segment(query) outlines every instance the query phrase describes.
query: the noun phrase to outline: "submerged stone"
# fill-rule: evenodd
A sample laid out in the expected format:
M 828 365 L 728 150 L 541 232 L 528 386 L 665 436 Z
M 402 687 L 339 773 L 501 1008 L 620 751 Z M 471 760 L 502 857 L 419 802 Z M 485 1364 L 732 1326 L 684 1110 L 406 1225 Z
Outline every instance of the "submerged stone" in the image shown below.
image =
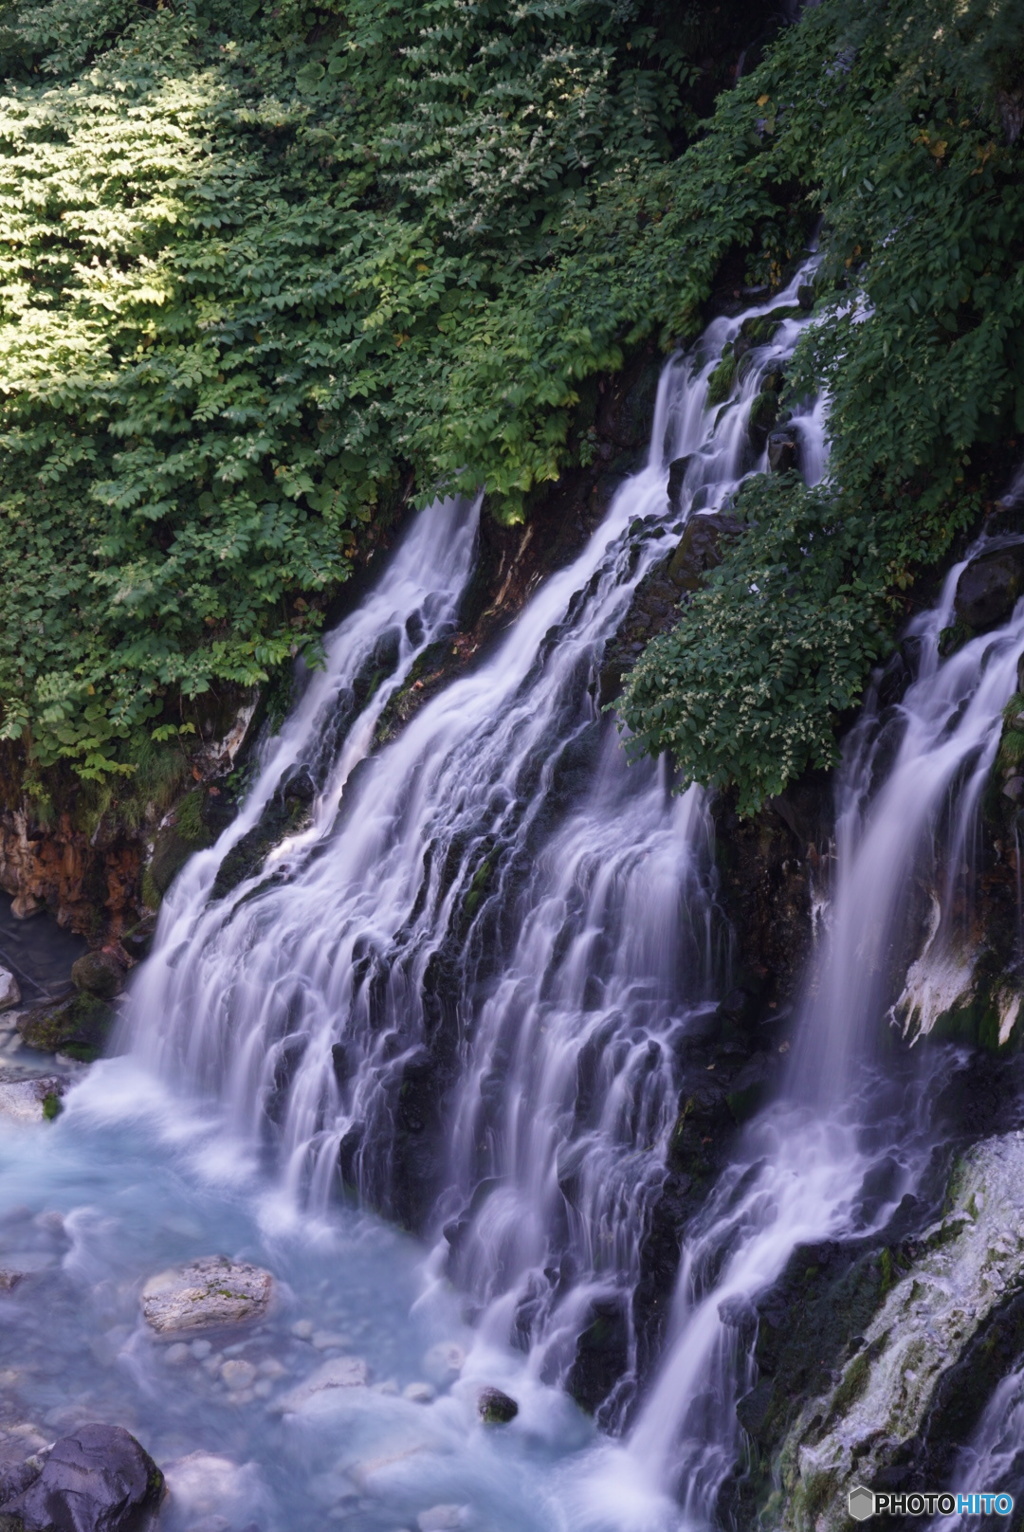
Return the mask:
M 420 1532 L 452 1532 L 466 1525 L 467 1517 L 467 1508 L 460 1505 L 448 1504 L 446 1505 L 437 1505 L 420 1513 L 417 1517 L 417 1526 Z
M 982 631 L 1006 620 L 1010 615 L 1018 598 L 1024 589 L 1024 548 L 1009 548 L 981 555 L 970 562 L 962 572 L 957 583 L 954 604 L 956 617 L 971 629 Z
M 296 1412 L 316 1396 L 332 1390 L 364 1387 L 368 1383 L 369 1370 L 365 1361 L 357 1357 L 338 1357 L 323 1364 L 302 1383 L 280 1398 L 273 1407 L 276 1413 Z
M 144 1318 L 151 1328 L 161 1334 L 212 1328 L 251 1321 L 262 1317 L 268 1309 L 273 1292 L 273 1278 L 269 1272 L 245 1262 L 232 1262 L 222 1255 L 202 1258 L 177 1268 L 170 1269 L 151 1277 L 142 1290 L 141 1305 Z

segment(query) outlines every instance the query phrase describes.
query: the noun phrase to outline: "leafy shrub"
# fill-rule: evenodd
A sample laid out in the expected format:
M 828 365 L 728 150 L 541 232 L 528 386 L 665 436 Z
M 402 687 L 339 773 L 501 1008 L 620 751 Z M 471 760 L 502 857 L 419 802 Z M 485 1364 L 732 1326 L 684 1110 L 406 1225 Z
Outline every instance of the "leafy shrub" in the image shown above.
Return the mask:
M 745 530 L 725 546 L 725 557 L 687 604 L 683 623 L 647 646 L 630 679 L 627 716 L 634 733 L 628 744 L 633 753 L 671 751 L 685 781 L 698 780 L 715 788 L 738 783 L 738 811 L 749 814 L 807 766 L 829 766 L 834 760 L 833 734 L 822 722 L 848 709 L 857 697 L 867 668 L 880 652 L 883 641 L 880 598 L 858 574 L 858 529 L 841 515 L 827 495 L 806 488 L 794 473 L 781 479 L 762 477 L 750 481 L 736 508 L 746 522 Z
M 0 2 L 0 186 L 4 233 L 0 258 L 0 738 L 18 742 L 34 770 L 65 763 L 86 780 L 135 771 L 147 735 L 160 742 L 193 717 L 185 704 L 213 687 L 257 685 L 296 651 L 315 661 L 324 605 L 406 496 L 488 484 L 507 518 L 521 517 L 531 487 L 556 476 L 577 449 L 569 436 L 582 378 L 620 363 L 622 342 L 662 323 L 675 333 L 692 324 L 723 249 L 752 232 L 745 204 L 709 228 L 679 283 L 675 227 L 692 221 L 693 193 L 674 212 L 673 165 L 697 119 L 690 97 L 709 37 L 701 6 L 617 0 L 526 0 L 511 11 L 497 0 L 281 4 L 268 14 L 252 0 L 181 0 L 153 7 L 116 0 Z M 727 37 L 730 21 L 758 13 L 751 0 L 732 0 L 715 14 Z
M 737 787 L 741 809 L 749 813 L 808 765 L 832 762 L 837 718 L 859 698 L 866 672 L 906 609 L 902 598 L 922 571 L 947 555 L 955 536 L 973 522 L 1007 466 L 1007 454 L 992 450 L 1024 430 L 1024 183 L 1020 129 L 1024 98 L 1024 5 L 945 0 L 922 11 L 907 0 L 871 0 L 855 9 L 825 0 L 788 33 L 752 78 L 721 103 L 710 138 L 689 155 L 729 152 L 725 183 L 744 185 L 769 155 L 772 179 L 799 184 L 824 217 L 818 322 L 804 333 L 788 379 L 790 397 L 824 388 L 829 396 L 832 455 L 828 483 L 810 495 L 794 480 L 746 489 L 740 503 L 756 524 L 733 547 L 672 636 L 655 641 L 636 668 L 621 709 L 640 749 L 675 751 L 684 779 Z M 734 118 L 748 113 L 748 140 L 735 135 Z M 754 150 L 758 134 L 773 147 Z

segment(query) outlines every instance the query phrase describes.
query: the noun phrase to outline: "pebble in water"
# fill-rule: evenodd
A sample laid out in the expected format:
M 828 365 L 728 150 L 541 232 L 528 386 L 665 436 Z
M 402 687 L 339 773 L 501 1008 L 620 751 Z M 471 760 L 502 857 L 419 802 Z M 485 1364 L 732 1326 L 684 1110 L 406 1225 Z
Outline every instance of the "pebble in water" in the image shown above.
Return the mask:
M 465 1348 L 456 1342 L 442 1342 L 430 1348 L 423 1358 L 423 1367 L 426 1377 L 439 1386 L 445 1387 L 452 1382 L 461 1374 L 466 1358 Z
M 436 1396 L 436 1391 L 430 1383 L 419 1381 L 408 1384 L 402 1391 L 402 1396 L 409 1401 L 419 1403 L 430 1403 Z
M 344 1349 L 349 1342 L 348 1336 L 321 1330 L 313 1333 L 311 1337 L 311 1343 L 316 1350 Z
M 235 1358 L 225 1361 L 219 1372 L 222 1380 L 232 1392 L 239 1392 L 251 1388 L 257 1377 L 257 1368 L 245 1360 Z
M 420 1513 L 417 1518 L 418 1532 L 454 1532 L 467 1524 L 468 1516 L 468 1507 L 454 1504 L 441 1504 L 428 1509 Z

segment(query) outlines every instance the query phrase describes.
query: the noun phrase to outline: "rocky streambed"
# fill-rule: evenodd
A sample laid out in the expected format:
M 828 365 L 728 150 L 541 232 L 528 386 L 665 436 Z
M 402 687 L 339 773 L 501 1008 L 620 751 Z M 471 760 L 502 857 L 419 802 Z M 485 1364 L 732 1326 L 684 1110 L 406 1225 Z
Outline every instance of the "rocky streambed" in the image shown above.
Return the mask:
M 89 1499 L 74 1532 L 134 1532 L 151 1524 L 171 1532 L 318 1532 L 332 1525 L 354 1532 L 437 1532 L 457 1528 L 518 1532 L 549 1527 L 563 1474 L 580 1472 L 597 1439 L 590 1423 L 564 1396 L 525 1372 L 522 1359 L 472 1332 L 462 1321 L 456 1296 L 431 1280 L 428 1252 L 378 1221 L 342 1209 L 329 1219 L 302 1218 L 285 1207 L 256 1164 L 240 1163 L 233 1147 L 197 1104 L 175 1100 L 125 1059 L 97 1063 L 66 1089 L 59 1117 L 47 1119 L 0 1110 L 0 1513 L 5 1532 L 63 1527 L 70 1482 Z

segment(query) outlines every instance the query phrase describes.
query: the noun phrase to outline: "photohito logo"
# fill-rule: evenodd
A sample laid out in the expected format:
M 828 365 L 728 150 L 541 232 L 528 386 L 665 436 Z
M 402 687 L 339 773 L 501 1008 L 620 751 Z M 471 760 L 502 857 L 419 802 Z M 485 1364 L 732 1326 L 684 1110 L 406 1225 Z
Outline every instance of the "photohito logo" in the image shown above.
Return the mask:
M 978 1493 L 922 1492 L 898 1493 L 876 1492 L 862 1486 L 856 1486 L 848 1493 L 848 1509 L 852 1520 L 863 1521 L 875 1515 L 923 1516 L 992 1514 L 1009 1517 L 1014 1508 L 1014 1496 L 1004 1493 Z

